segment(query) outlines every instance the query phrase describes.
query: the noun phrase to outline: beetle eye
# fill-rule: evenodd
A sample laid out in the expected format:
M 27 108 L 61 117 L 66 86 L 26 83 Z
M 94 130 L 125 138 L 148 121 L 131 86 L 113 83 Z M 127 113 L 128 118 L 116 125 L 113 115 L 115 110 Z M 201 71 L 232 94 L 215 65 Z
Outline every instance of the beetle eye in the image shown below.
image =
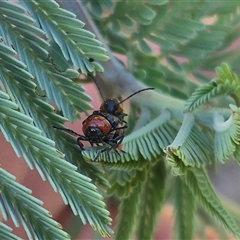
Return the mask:
M 108 101 L 105 101 L 104 106 L 107 110 L 109 103 L 108 105 Z

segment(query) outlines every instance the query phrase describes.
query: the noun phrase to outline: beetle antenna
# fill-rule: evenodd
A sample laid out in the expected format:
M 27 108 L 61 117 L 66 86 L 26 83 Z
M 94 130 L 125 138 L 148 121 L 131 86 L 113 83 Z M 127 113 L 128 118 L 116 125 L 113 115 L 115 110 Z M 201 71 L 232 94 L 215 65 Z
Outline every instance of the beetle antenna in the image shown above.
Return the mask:
M 90 77 L 94 82 L 97 87 L 102 99 L 103 99 L 103 102 L 105 100 L 103 96 L 102 92 L 99 85 L 94 77 L 89 73 L 88 72 L 88 76 L 90 76 Z
M 137 91 L 132 94 L 118 103 L 118 105 L 124 102 L 135 95 L 141 92 L 148 90 L 153 90 L 155 89 L 151 87 L 149 88 L 145 88 Z

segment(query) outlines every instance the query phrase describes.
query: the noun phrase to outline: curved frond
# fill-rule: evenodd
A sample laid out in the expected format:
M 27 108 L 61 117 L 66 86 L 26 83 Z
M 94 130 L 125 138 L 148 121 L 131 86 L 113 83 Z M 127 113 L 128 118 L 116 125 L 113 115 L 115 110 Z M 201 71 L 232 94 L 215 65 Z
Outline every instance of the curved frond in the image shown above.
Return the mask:
M 44 204 L 39 200 L 32 196 L 30 190 L 21 185 L 16 182 L 14 176 L 10 174 L 4 170 L 0 168 L 0 208 L 5 221 L 7 221 L 10 216 L 16 226 L 20 226 L 20 222 L 24 227 L 29 239 L 44 239 L 39 236 L 44 236 L 47 231 L 48 238 L 53 239 L 69 239 L 70 237 L 67 233 L 62 230 L 62 226 L 58 223 L 51 219 L 51 213 L 46 210 L 40 205 Z M 7 239 L 8 233 L 1 239 Z M 10 234 L 14 237 L 10 239 L 20 239 Z M 34 209 L 34 211 L 30 211 L 30 209 Z
M 185 104 L 184 109 L 185 112 L 190 111 L 190 112 L 192 111 L 199 106 L 202 105 L 206 103 L 212 98 L 217 95 L 220 94 L 216 84 L 215 81 L 213 81 L 208 84 L 200 86 L 200 87 L 195 90 Z
M 234 221 L 228 214 L 221 204 L 213 189 L 207 176 L 205 171 L 201 168 L 199 169 L 195 168 L 195 169 L 191 168 L 191 170 L 186 171 L 186 173 L 184 176 L 185 181 L 193 195 L 198 198 L 198 199 L 203 205 L 211 214 L 213 216 L 229 231 L 234 235 L 238 237 L 240 237 L 240 230 L 239 228 Z
M 186 140 L 179 150 L 181 152 L 179 156 L 181 156 L 182 160 L 186 166 L 194 166 L 199 167 L 214 162 L 214 155 L 212 152 L 212 145 L 211 147 L 212 138 L 209 138 L 209 135 L 205 136 L 207 135 L 200 129 L 194 127 Z
M 240 84 L 237 75 L 233 73 L 227 64 L 223 63 L 221 66 L 216 68 L 217 78 L 213 80 L 208 84 L 203 85 L 197 88 L 186 102 L 184 107 L 184 111 L 193 111 L 194 109 L 207 102 L 212 98 L 218 95 L 229 95 L 233 97 L 237 104 L 239 104 Z
M 178 175 L 185 172 L 187 166 L 194 167 L 198 167 L 206 165 L 211 163 L 214 161 L 214 157 L 212 145 L 213 139 L 210 134 L 206 134 L 198 127 L 194 125 L 194 115 L 191 113 L 185 113 L 185 117 L 176 137 L 170 145 L 165 148 L 165 152 L 167 153 L 167 160 L 173 169 L 173 172 Z
M 226 160 L 239 148 L 240 137 L 240 109 L 233 105 L 230 105 L 231 110 L 233 111 L 231 116 L 230 116 L 228 120 L 225 121 L 222 115 L 216 114 L 215 118 L 214 119 L 215 139 L 214 144 L 214 152 L 217 160 L 223 163 Z
M 172 170 L 172 173 L 177 176 L 180 175 L 184 174 L 189 167 L 190 166 L 186 166 L 182 160 L 182 158 L 180 158 L 178 153 L 179 153 L 177 149 L 170 149 L 170 148 L 165 150 L 167 154 L 166 161 L 167 159 L 167 162 L 170 166 Z

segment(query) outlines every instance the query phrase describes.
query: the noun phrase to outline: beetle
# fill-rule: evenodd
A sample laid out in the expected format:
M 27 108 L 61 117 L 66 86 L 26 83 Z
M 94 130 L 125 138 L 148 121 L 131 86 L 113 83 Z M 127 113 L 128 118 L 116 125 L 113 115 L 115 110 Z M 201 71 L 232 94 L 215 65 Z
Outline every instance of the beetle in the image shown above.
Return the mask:
M 61 128 L 53 126 L 53 128 L 66 132 L 77 137 L 77 142 L 81 150 L 85 150 L 82 141 L 88 141 L 93 147 L 94 145 L 98 146 L 103 145 L 105 147 L 99 151 L 93 161 L 96 161 L 99 156 L 102 152 L 108 152 L 113 149 L 120 155 L 117 150 L 124 152 L 121 147 L 121 144 L 124 138 L 124 131 L 127 127 L 127 123 L 123 118 L 128 115 L 123 112 L 122 103 L 133 96 L 143 91 L 149 90 L 153 90 L 155 88 L 145 88 L 135 92 L 126 98 L 120 101 L 115 98 L 109 98 L 104 101 L 103 102 L 98 110 L 93 111 L 93 113 L 84 120 L 82 124 L 82 130 L 84 135 L 79 134 L 70 129 L 65 128 Z M 101 95 L 102 95 L 100 90 L 97 84 L 95 78 L 94 80 L 99 90 Z

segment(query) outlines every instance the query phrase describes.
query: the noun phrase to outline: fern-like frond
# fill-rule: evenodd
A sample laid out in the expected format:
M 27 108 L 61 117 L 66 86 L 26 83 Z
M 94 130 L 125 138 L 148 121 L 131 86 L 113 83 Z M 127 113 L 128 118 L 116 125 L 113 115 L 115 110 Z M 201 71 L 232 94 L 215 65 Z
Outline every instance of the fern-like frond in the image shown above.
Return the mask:
M 167 160 L 173 170 L 174 174 L 179 174 L 184 173 L 186 166 L 197 167 L 203 166 L 206 164 L 212 163 L 214 160 L 214 156 L 213 152 L 212 143 L 213 139 L 208 137 L 210 136 L 205 134 L 201 129 L 194 125 L 194 115 L 191 113 L 185 113 L 185 117 L 176 137 L 170 145 L 166 147 L 165 151 L 167 154 Z
M 209 134 L 207 137 L 202 130 L 196 127 L 197 128 L 194 127 L 188 137 L 184 143 L 180 148 L 180 150 L 182 153 L 183 161 L 186 166 L 197 166 L 197 167 L 214 162 L 214 156 L 212 152 L 212 148 L 211 145 L 212 141 L 211 137 L 209 140 Z
M 167 154 L 167 158 L 166 159 L 172 170 L 172 173 L 177 176 L 180 175 L 184 174 L 188 167 L 188 166 L 185 165 L 181 158 L 179 158 L 178 149 L 173 149 L 169 148 L 165 150 Z
M 79 150 L 79 148 L 74 147 L 75 140 L 67 136 L 67 134 L 53 130 L 52 126 L 57 126 L 61 124 L 67 120 L 54 112 L 54 108 L 50 105 L 42 100 L 37 94 L 37 86 L 33 82 L 31 78 L 32 76 L 26 70 L 26 66 L 20 61 L 13 57 L 15 53 L 12 49 L 8 47 L 3 44 L 0 44 L 0 56 L 2 60 L 0 65 L 1 77 L 1 85 L 8 93 L 15 102 L 17 102 L 21 110 L 32 117 L 36 125 L 50 137 L 56 137 L 56 142 L 64 149 L 67 145 L 70 149 L 70 154 L 66 153 L 66 158 L 71 162 L 78 166 L 79 164 L 79 159 L 83 159 Z M 93 166 L 90 165 L 82 160 L 83 164 L 85 164 L 85 170 L 84 174 L 88 173 L 88 175 L 94 180 L 98 180 L 97 182 L 101 184 L 107 186 L 106 181 L 101 175 L 100 177 L 101 172 Z M 81 100 L 76 98 L 73 94 L 72 98 L 73 97 L 77 103 L 81 103 Z M 64 142 L 64 146 L 60 145 L 62 138 L 66 138 L 66 141 Z M 68 110 L 70 115 L 69 107 L 65 103 L 61 101 L 61 102 Z M 80 104 L 80 108 L 86 108 L 84 104 Z M 71 160 L 75 158 L 75 162 Z M 32 164 L 30 166 L 32 169 Z
M 1 83 L 2 87 L 6 90 L 14 101 L 17 102 L 22 111 L 30 115 L 34 119 L 34 123 L 43 131 L 47 134 L 46 135 L 56 139 L 57 144 L 62 148 L 60 149 L 70 148 L 69 152 L 66 150 L 66 159 L 70 162 L 75 164 L 81 168 L 83 174 L 87 174 L 95 183 L 98 183 L 103 186 L 108 186 L 107 181 L 103 177 L 101 171 L 95 167 L 84 161 L 80 152 L 79 147 L 75 147 L 76 140 L 70 137 L 66 134 L 62 132 L 53 130 L 52 126 L 58 126 L 63 127 L 62 123 L 68 119 L 62 117 L 54 112 L 54 108 L 50 105 L 42 100 L 36 93 L 37 87 L 31 80 L 31 75 L 25 70 L 26 66 L 22 63 L 13 57 L 14 51 L 8 47 L 0 43 L 0 55 L 2 59 L 0 66 L 1 74 Z M 79 100 L 73 95 L 74 100 L 79 103 Z M 33 167 L 29 161 L 29 165 L 32 169 Z M 81 107 L 85 108 L 83 103 Z M 67 105 L 65 107 L 69 109 Z M 62 141 L 63 138 L 66 141 Z M 83 164 L 86 167 L 82 167 Z M 65 105 L 63 101 L 62 104 Z M 82 163 L 80 167 L 79 164 Z
M 118 224 L 116 230 L 115 240 L 130 239 L 131 239 L 131 236 L 133 233 L 136 221 L 137 221 L 137 215 L 139 211 L 139 206 L 140 198 L 142 191 L 142 183 L 141 183 L 136 186 L 136 187 L 132 189 L 130 194 L 129 197 L 125 198 L 122 199 L 121 202 L 119 210 L 118 220 Z
M 151 53 L 151 47 L 149 43 L 146 39 L 162 46 L 164 50 L 171 50 L 175 47 L 180 43 L 186 42 L 189 38 L 193 38 L 196 34 L 195 30 L 196 31 L 203 30 L 205 25 L 198 22 L 199 21 L 190 20 L 186 18 L 185 19 L 177 17 L 181 8 L 183 13 L 185 10 L 182 4 L 176 4 L 171 6 L 171 11 L 174 17 L 169 18 L 167 10 L 167 5 L 168 1 L 158 1 L 156 6 L 156 2 L 138 3 L 137 5 L 129 2 L 119 2 L 114 6 L 114 10 L 113 14 L 108 17 L 111 19 L 111 29 L 117 31 L 124 30 L 125 27 L 132 27 L 134 31 L 136 29 L 138 30 L 132 32 L 132 37 L 135 41 L 137 40 L 139 48 L 146 53 Z M 121 17 L 124 15 L 126 18 Z
M 187 173 L 183 176 L 188 186 L 192 193 L 203 205 L 211 214 L 213 216 L 229 231 L 234 235 L 238 237 L 240 237 L 240 229 L 222 206 L 219 200 L 214 191 L 205 171 L 201 168 L 197 169 L 196 167 L 195 169 L 191 168 L 192 169 L 185 172 Z
M 69 235 L 61 229 L 61 225 L 53 220 L 51 218 L 51 214 L 42 207 L 42 202 L 32 196 L 30 190 L 21 185 L 16 182 L 14 176 L 10 174 L 4 170 L 0 168 L 0 209 L 5 221 L 9 219 L 9 215 L 17 228 L 21 223 L 24 227 L 29 239 L 45 239 L 40 236 L 48 236 L 49 239 L 69 239 Z M 6 239 L 7 235 L 2 238 L 2 239 Z
M 139 219 L 138 225 L 136 233 L 138 239 L 153 239 L 154 232 L 157 221 L 156 221 L 164 200 L 165 194 L 165 187 L 167 174 L 166 169 L 165 163 L 163 159 L 161 159 L 153 166 L 152 166 L 148 173 L 148 177 L 143 186 L 143 191 L 140 198 L 141 199 L 140 208 L 138 219 Z M 158 187 L 155 187 L 157 183 Z
M 178 237 L 184 239 L 193 237 L 194 204 L 195 196 L 202 202 L 207 211 L 231 232 L 240 238 L 240 230 L 221 205 L 215 194 L 203 168 L 216 160 L 222 163 L 232 154 L 240 162 L 240 130 L 238 126 L 240 122 L 240 91 L 238 78 L 225 63 L 216 69 L 217 77 L 208 84 L 195 89 L 200 81 L 209 82 L 208 72 L 224 61 L 239 67 L 240 58 L 236 51 L 228 46 L 239 38 L 240 1 L 229 2 L 195 1 L 184 4 L 180 1 L 170 1 L 166 0 L 133 2 L 125 0 L 121 1 L 63 1 L 80 17 L 84 18 L 83 22 L 76 19 L 75 15 L 61 8 L 52 0 L 47 1 L 21 0 L 27 10 L 16 3 L 4 0 L 0 4 L 0 33 L 4 44 L 0 44 L 0 80 L 1 84 L 0 99 L 0 128 L 6 138 L 12 145 L 18 156 L 24 156 L 31 169 L 36 168 L 43 179 L 48 180 L 55 190 L 59 192 L 65 203 L 69 204 L 75 214 L 80 216 L 83 223 L 88 222 L 105 237 L 111 234 L 109 214 L 95 185 L 110 189 L 108 193 L 121 198 L 120 221 L 116 235 L 116 239 L 130 239 L 137 225 L 136 238 L 152 238 L 157 215 L 163 201 L 166 182 L 166 162 L 162 159 L 167 154 L 167 163 L 172 167 L 173 173 L 178 175 L 174 187 Z M 127 76 L 123 66 L 117 63 L 115 57 L 105 65 L 105 73 L 99 79 L 108 85 L 112 84 L 117 92 L 122 95 L 139 85 L 145 84 L 156 87 L 156 92 L 145 99 L 137 96 L 132 102 L 128 124 L 124 139 L 117 152 L 113 150 L 101 153 L 96 163 L 92 162 L 101 150 L 107 146 L 90 147 L 83 151 L 79 147 L 75 138 L 61 131 L 56 130 L 51 126 L 62 127 L 65 120 L 75 121 L 79 116 L 79 112 L 87 113 L 91 108 L 89 103 L 90 99 L 76 83 L 80 78 L 80 73 L 86 73 L 104 69 L 95 60 L 107 60 L 106 51 L 95 38 L 94 34 L 113 50 L 108 56 L 114 56 L 113 51 L 125 54 Z M 224 107 L 212 110 L 203 107 L 195 111 L 200 106 L 209 102 L 214 105 L 214 96 L 231 97 L 236 106 Z M 5 217 L 8 208 L 11 217 L 22 206 L 13 204 L 16 200 L 13 194 L 9 194 L 10 203 L 5 201 L 2 208 Z M 55 110 L 48 102 L 54 103 L 64 116 L 57 115 Z M 140 106 L 149 108 L 149 114 L 144 118 Z M 63 160 L 63 154 L 55 148 L 54 142 L 49 139 L 54 139 L 60 151 L 64 152 L 67 162 Z M 183 110 L 183 98 L 185 101 L 193 90 L 197 89 L 187 101 Z M 93 34 L 83 28 L 84 21 Z M 84 3 L 92 16 L 85 14 Z M 213 20 L 212 24 L 205 23 L 206 17 Z M 17 184 L 12 180 L 10 190 Z M 12 218 L 16 223 L 22 220 Z M 72 70 L 75 66 L 79 71 Z M 106 173 L 102 170 L 107 167 Z M 35 210 L 26 213 L 32 214 Z
M 186 55 L 189 59 L 189 61 L 183 64 L 183 69 L 187 71 L 190 69 L 191 73 L 201 81 L 210 81 L 206 71 L 212 71 L 217 66 L 228 59 L 227 62 L 232 66 L 236 66 L 236 62 L 239 62 L 239 57 L 236 50 L 228 47 L 232 44 L 231 43 L 238 39 L 240 35 L 238 29 L 236 22 L 239 22 L 239 17 L 238 10 L 240 6 L 238 1 L 230 2 L 232 3 L 220 2 L 214 4 L 210 1 L 203 2 L 199 2 L 191 3 L 191 6 L 185 10 L 186 15 L 188 11 L 192 11 L 194 17 L 190 19 L 201 22 L 200 19 L 205 18 L 202 16 L 206 15 L 213 20 L 214 24 L 205 24 L 205 29 L 196 33 L 196 37 L 192 39 L 186 44 L 181 45 L 177 51 L 182 56 Z M 185 54 L 190 52 L 190 58 Z M 200 73 L 201 70 L 205 71 Z
M 122 143 L 125 153 L 121 152 L 120 151 L 118 155 L 114 150 L 108 153 L 104 152 L 100 154 L 99 159 L 104 162 L 118 163 L 119 162 L 126 162 L 139 159 L 141 157 L 147 160 L 151 160 L 157 156 L 161 155 L 164 148 L 171 143 L 176 135 L 177 131 L 176 127 L 170 121 L 171 113 L 167 111 L 163 111 L 161 115 L 143 127 L 133 132 L 129 135 L 125 137 Z M 87 149 L 84 151 L 82 153 L 85 158 L 89 160 L 94 159 L 99 151 L 102 147 L 101 148 Z
M 207 102 L 212 98 L 218 95 L 229 95 L 233 97 L 236 102 L 236 104 L 239 104 L 240 84 L 240 83 L 236 74 L 234 74 L 226 63 L 223 63 L 221 66 L 216 68 L 217 77 L 208 84 L 204 85 L 201 86 L 196 89 L 191 96 L 186 102 L 184 107 L 184 111 L 193 111 L 194 109 Z
M 233 105 L 230 105 L 231 109 L 233 112 L 231 116 L 230 116 L 228 120 L 224 121 L 224 117 L 221 115 L 216 113 L 214 120 L 215 137 L 214 144 L 214 152 L 217 160 L 223 163 L 226 160 L 235 152 L 236 148 L 239 148 L 240 137 L 240 109 Z
M 55 102 L 58 108 L 64 112 L 62 113 L 72 121 L 79 117 L 79 111 L 87 113 L 87 110 L 93 109 L 88 102 L 91 99 L 84 93 L 84 89 L 72 81 L 70 78 L 76 78 L 80 75 L 77 71 L 71 70 L 62 73 L 58 71 L 50 60 L 47 50 L 50 46 L 47 41 L 39 37 L 44 34 L 41 30 L 34 25 L 34 20 L 27 15 L 24 9 L 17 5 L 6 1 L 1 1 L 0 6 L 0 31 L 6 44 L 11 45 L 15 48 L 21 59 L 27 66 L 29 71 L 32 75 L 32 78 L 35 77 L 41 88 L 46 91 L 48 99 Z M 9 68 L 14 73 L 14 65 L 5 66 L 5 68 Z M 1 56 L 5 59 L 6 63 L 10 57 L 3 54 L 5 56 Z M 7 53 L 13 56 L 17 53 L 13 51 Z
M 109 59 L 104 48 L 101 47 L 101 43 L 95 39 L 95 35 L 84 29 L 83 30 L 84 23 L 77 19 L 74 14 L 59 7 L 59 6 L 56 2 L 51 0 L 47 2 L 43 1 L 39 2 L 31 1 L 26 1 L 22 0 L 21 2 L 25 5 L 28 10 L 32 15 L 38 24 L 44 31 L 48 38 L 52 39 L 59 45 L 66 60 L 70 59 L 74 66 L 75 66 L 81 70 L 81 72 L 86 74 L 93 71 L 92 66 L 88 60 L 90 58 L 97 60 L 103 60 L 105 61 Z
M 174 96 L 186 98 L 196 86 L 196 82 L 192 80 L 192 74 L 200 81 L 209 82 L 209 75 L 200 70 L 210 71 L 225 61 L 233 65 L 238 72 L 240 58 L 237 50 L 228 47 L 239 38 L 239 15 L 238 13 L 240 5 L 238 1 L 227 3 L 222 1 L 214 5 L 211 1 L 197 2 L 191 2 L 187 7 L 180 1 L 159 1 L 143 2 L 139 3 L 138 8 L 134 9 L 133 4 L 123 1 L 109 4 L 109 11 L 104 11 L 105 4 L 100 3 L 96 6 L 95 2 L 85 1 L 86 5 L 89 11 L 93 16 L 98 26 L 107 38 L 110 46 L 114 52 L 118 52 L 127 56 L 127 65 L 132 72 L 137 75 L 140 80 L 156 86 L 155 82 L 163 86 Z M 150 18 L 145 18 L 140 15 L 146 8 L 149 13 Z M 157 59 L 153 62 L 144 60 L 138 56 L 141 54 L 149 59 Z M 136 12 L 139 11 L 138 18 L 130 16 L 129 12 Z M 151 74 L 154 70 L 159 72 L 159 76 L 155 77 Z M 205 20 L 207 15 L 209 19 L 214 21 L 211 25 Z M 152 48 L 157 45 L 161 49 L 160 53 Z M 183 84 L 181 82 L 186 82 L 187 86 Z M 97 12 L 96 9 L 102 9 Z M 225 12 L 219 9 L 225 9 Z M 107 71 L 111 71 L 110 67 Z M 152 72 L 147 68 L 151 68 Z M 177 81 L 177 85 L 173 82 Z
M 1 239 L 10 240 L 22 240 L 22 239 L 12 233 L 12 229 L 6 225 L 0 222 L 0 237 Z
M 195 200 L 193 195 L 190 191 L 188 187 L 185 183 L 182 178 L 178 177 L 176 177 L 174 183 L 173 193 L 174 201 L 175 224 L 176 234 L 176 238 L 179 239 L 185 240 L 186 239 L 193 239 L 194 225 Z
M 102 165 L 107 168 L 115 170 L 128 170 L 139 169 L 137 170 L 143 169 L 147 165 L 150 163 L 141 157 L 134 161 L 124 162 L 119 161 L 114 163 L 114 164 L 110 162 L 101 162 L 101 166 Z
M 141 182 L 145 181 L 147 178 L 150 166 L 149 164 L 144 167 L 145 168 L 140 169 L 124 170 L 119 170 L 111 171 L 108 178 L 111 185 L 111 186 L 107 191 L 108 195 L 113 195 L 113 194 L 121 198 L 122 197 L 128 197 L 132 190 L 134 188 Z
M 14 103 L 10 101 L 8 95 L 0 91 L 0 99 L 2 103 L 0 106 L 1 130 L 6 138 L 12 145 L 18 156 L 23 156 L 32 170 L 35 166 L 43 179 L 48 179 L 54 190 L 60 193 L 65 203 L 70 205 L 75 215 L 79 215 L 85 224 L 87 220 L 91 224 L 93 228 L 98 229 L 101 234 L 105 236 L 112 233 L 111 229 L 107 226 L 111 221 L 108 215 L 109 213 L 104 208 L 105 205 L 102 201 L 101 195 L 97 193 L 96 188 L 90 181 L 92 180 L 76 171 L 76 167 L 67 162 L 62 159 L 63 155 L 54 148 L 54 142 L 42 136 L 41 131 L 32 125 L 32 119 L 18 112 L 18 106 Z M 59 177 L 59 173 L 61 173 L 61 177 Z
M 201 86 L 194 91 L 190 97 L 186 102 L 184 107 L 184 111 L 186 112 L 188 111 L 192 111 L 199 106 L 206 103 L 212 98 L 217 95 L 220 94 L 216 84 L 215 81 L 213 81 L 208 84 L 204 85 Z
M 61 131 L 59 131 L 55 130 L 55 133 L 51 132 L 52 136 L 54 136 L 56 142 L 60 149 L 64 152 L 66 160 L 71 163 L 78 167 L 78 169 L 82 174 L 87 176 L 91 178 L 94 184 L 104 189 L 108 188 L 110 186 L 109 183 L 104 176 L 104 172 L 101 166 L 97 164 L 92 164 L 92 162 L 88 162 L 84 160 L 83 156 L 78 144 L 77 143 L 76 139 Z M 55 121 L 54 126 L 56 126 L 57 125 Z M 59 127 L 64 127 L 61 125 L 59 125 Z

